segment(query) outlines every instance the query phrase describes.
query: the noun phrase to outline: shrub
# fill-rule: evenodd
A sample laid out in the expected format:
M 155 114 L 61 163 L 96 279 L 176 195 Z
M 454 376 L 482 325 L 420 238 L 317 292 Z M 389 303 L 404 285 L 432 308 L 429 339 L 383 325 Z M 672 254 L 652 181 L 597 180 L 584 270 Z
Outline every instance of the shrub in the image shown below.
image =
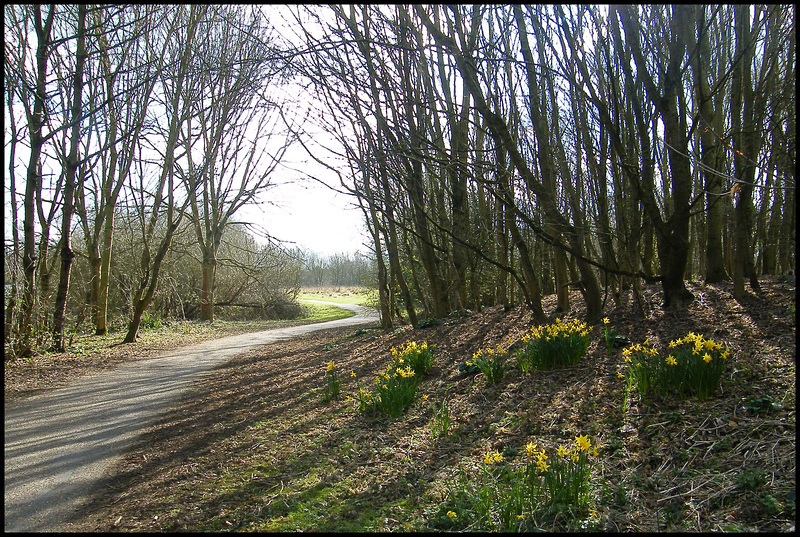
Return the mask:
M 532 328 L 522 339 L 524 345 L 518 352 L 518 361 L 521 371 L 526 372 L 532 369 L 551 369 L 575 364 L 586 354 L 590 341 L 589 333 L 592 328 L 576 319 L 566 323 L 556 318 L 556 323 Z

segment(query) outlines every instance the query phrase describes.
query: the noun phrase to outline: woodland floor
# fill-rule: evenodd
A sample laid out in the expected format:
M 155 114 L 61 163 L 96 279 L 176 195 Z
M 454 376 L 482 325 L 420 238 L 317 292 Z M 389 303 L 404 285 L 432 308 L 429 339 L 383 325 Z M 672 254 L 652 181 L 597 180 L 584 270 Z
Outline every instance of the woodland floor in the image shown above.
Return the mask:
M 599 469 L 593 479 L 599 522 L 592 529 L 610 531 L 793 531 L 795 526 L 796 452 L 796 358 L 795 285 L 772 277 L 760 279 L 763 291 L 739 304 L 731 298 L 732 285 L 687 284 L 697 299 L 682 313 L 664 313 L 659 307 L 661 288 L 646 286 L 644 314 L 627 303 L 605 307 L 613 330 L 640 344 L 647 337 L 658 349 L 693 330 L 729 347 L 732 355 L 719 389 L 708 400 L 659 398 L 645 405 L 632 393 L 630 409 L 621 412 L 622 386 L 616 375 L 623 365 L 620 348 L 609 357 L 602 342 L 602 326 L 595 326 L 587 358 L 573 368 L 524 374 L 514 365 L 498 385 L 488 386 L 482 375 L 464 376 L 456 367 L 479 348 L 514 345 L 532 325 L 526 309 L 493 307 L 471 315 L 447 318 L 426 329 L 399 328 L 393 331 L 337 329 L 248 351 L 210 373 L 140 440 L 74 522 L 74 531 L 418 531 L 448 529 L 438 511 L 446 496 L 445 484 L 460 463 L 480 460 L 487 449 L 500 450 L 510 458 L 530 440 L 551 447 L 588 433 L 600 446 Z M 387 366 L 391 349 L 411 340 L 436 344 L 436 364 L 419 388 L 420 397 L 402 417 L 392 420 L 356 412 L 344 396 L 357 390 L 353 370 L 362 386 Z M 435 406 L 446 399 L 453 422 L 449 436 L 433 440 L 429 425 Z M 334 361 L 342 379 L 342 399 L 323 403 L 325 364 Z M 580 530 L 577 521 L 556 520 L 543 531 Z M 564 317 L 582 318 L 580 295 L 572 296 L 574 311 Z M 554 297 L 546 298 L 545 312 L 554 311 Z M 6 402 L 10 387 L 6 369 Z

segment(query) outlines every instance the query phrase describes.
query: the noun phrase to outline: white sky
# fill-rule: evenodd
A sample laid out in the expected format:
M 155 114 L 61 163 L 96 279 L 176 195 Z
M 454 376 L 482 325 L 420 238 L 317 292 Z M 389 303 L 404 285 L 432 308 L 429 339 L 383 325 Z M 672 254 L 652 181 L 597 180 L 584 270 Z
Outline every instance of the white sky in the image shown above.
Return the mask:
M 245 206 L 236 215 L 238 220 L 255 222 L 262 226 L 274 238 L 295 243 L 285 245 L 289 247 L 296 246 L 313 251 L 323 256 L 340 253 L 368 252 L 365 244 L 368 240 L 362 213 L 350 197 L 340 194 L 309 180 L 300 180 L 295 182 L 279 184 L 267 191 L 261 198 L 266 202 L 258 206 Z

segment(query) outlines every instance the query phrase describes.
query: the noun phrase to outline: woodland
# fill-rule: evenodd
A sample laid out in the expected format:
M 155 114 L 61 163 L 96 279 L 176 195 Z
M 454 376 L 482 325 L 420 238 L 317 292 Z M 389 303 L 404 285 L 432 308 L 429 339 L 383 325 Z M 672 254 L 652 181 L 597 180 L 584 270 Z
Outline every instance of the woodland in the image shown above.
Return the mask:
M 243 353 L 198 384 L 137 445 L 75 522 L 75 531 L 306 530 L 794 531 L 796 474 L 795 442 L 796 14 L 794 5 L 296 5 L 5 5 L 4 335 L 7 401 L 63 385 L 82 369 L 102 369 L 228 330 L 222 321 L 295 316 L 301 286 L 365 285 L 380 316 L 380 326 L 333 331 Z M 322 183 L 351 197 L 369 234 L 369 253 L 322 256 L 280 242 L 245 209 L 270 210 L 270 189 L 286 181 Z M 719 367 L 708 394 L 684 396 L 638 372 L 637 364 L 668 375 L 682 344 L 696 368 Z M 571 365 L 540 369 L 525 357 L 529 345 L 550 343 L 541 332 L 569 326 L 580 346 Z M 375 405 L 389 381 L 385 363 L 414 378 L 402 360 L 421 356 L 430 361 L 411 382 L 409 403 L 388 417 Z M 573 503 L 544 490 L 556 468 L 569 469 L 577 493 Z M 118 339 L 95 353 L 72 352 L 74 335 Z M 287 165 L 291 152 L 303 154 L 304 166 Z M 373 393 L 359 383 L 368 375 L 376 375 Z
M 732 282 L 735 299 L 759 288 L 757 275 L 785 274 L 795 267 L 795 7 L 790 5 L 714 6 L 326 6 L 322 7 L 11 5 L 5 7 L 5 346 L 9 356 L 25 356 L 43 349 L 64 350 L 66 332 L 89 329 L 100 335 L 124 325 L 124 342 L 134 341 L 144 316 L 214 321 L 215 309 L 238 303 L 251 311 L 292 300 L 306 256 L 270 239 L 270 231 L 237 216 L 244 205 L 266 203 L 288 148 L 301 148 L 325 172 L 294 172 L 297 180 L 322 181 L 353 196 L 372 238 L 370 257 L 384 328 L 484 306 L 526 304 L 539 322 L 545 320 L 541 297 L 556 293 L 558 312 L 571 310 L 570 290 L 579 290 L 590 322 L 599 320 L 605 300 L 630 289 L 641 309 L 641 283 L 659 283 L 665 309 L 681 308 L 695 299 L 685 281 Z

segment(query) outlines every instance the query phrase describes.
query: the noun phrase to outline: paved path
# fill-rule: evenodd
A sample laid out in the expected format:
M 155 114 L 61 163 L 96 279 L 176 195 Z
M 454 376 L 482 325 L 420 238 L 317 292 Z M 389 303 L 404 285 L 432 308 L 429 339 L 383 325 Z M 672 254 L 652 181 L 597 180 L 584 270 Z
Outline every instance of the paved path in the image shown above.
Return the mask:
M 251 347 L 267 344 L 324 329 L 371 323 L 379 320 L 377 313 L 362 306 L 334 304 L 355 312 L 355 316 L 338 320 L 226 337 L 183 348 L 158 357 L 139 361 L 93 376 L 83 378 L 68 386 L 9 405 L 5 408 L 5 531 L 62 531 L 68 527 L 62 524 L 87 499 L 92 487 L 121 456 L 139 434 L 155 423 L 157 419 L 200 375 Z

